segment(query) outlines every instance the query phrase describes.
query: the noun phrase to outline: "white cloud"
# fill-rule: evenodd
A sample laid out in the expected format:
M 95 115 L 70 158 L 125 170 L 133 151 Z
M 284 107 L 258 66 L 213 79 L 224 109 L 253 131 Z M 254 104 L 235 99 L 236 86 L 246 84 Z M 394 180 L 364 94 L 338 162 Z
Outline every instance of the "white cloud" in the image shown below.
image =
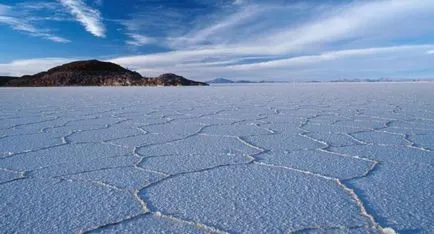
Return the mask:
M 233 5 L 241 5 L 245 3 L 245 0 L 234 0 L 233 3 Z
M 194 31 L 183 36 L 178 38 L 172 39 L 171 44 L 173 46 L 185 47 L 185 44 L 193 45 L 204 42 L 208 41 L 212 41 L 221 34 L 225 34 L 225 30 L 226 31 L 238 25 L 242 24 L 251 19 L 256 15 L 264 10 L 256 6 L 252 5 L 241 8 L 241 10 L 227 17 L 222 20 L 218 21 L 211 25 L 209 25 L 197 31 Z
M 41 36 L 45 38 L 46 39 L 50 40 L 54 42 L 63 43 L 67 43 L 71 42 L 71 41 L 62 37 L 52 35 L 43 33 L 36 33 L 38 34 L 33 34 L 36 35 Z
M 136 68 L 140 68 L 142 66 L 153 66 L 176 65 L 174 64 L 181 65 L 191 63 L 195 63 L 202 62 L 205 60 L 224 60 L 248 56 L 255 56 L 257 52 L 258 54 L 266 48 L 232 47 L 204 47 L 199 49 L 189 50 L 182 50 L 167 52 L 157 53 L 146 55 L 128 56 L 115 58 L 110 61 L 116 63 L 130 67 Z
M 28 23 L 17 18 L 12 17 L 8 16 L 0 16 L 0 24 L 2 23 L 7 25 L 10 26 L 13 30 L 24 32 L 32 36 L 40 37 L 45 39 L 50 40 L 55 42 L 64 43 L 70 42 L 70 40 L 52 34 L 44 30 L 39 29 L 32 25 Z
M 8 5 L 0 4 L 0 24 L 5 24 L 17 31 L 23 32 L 32 36 L 39 37 L 56 42 L 63 43 L 71 42 L 69 40 L 59 36 L 52 34 L 47 30 L 42 29 L 38 28 L 21 17 L 16 17 L 12 16 L 14 8 Z
M 36 59 L 20 60 L 12 61 L 8 63 L 0 64 L 0 70 L 2 73 L 1 75 L 5 75 L 18 76 L 34 74 L 44 71 L 56 66 L 67 63 L 74 60 L 73 58 L 68 59 L 66 58 L 42 58 L 40 59 Z
M 84 26 L 86 30 L 95 36 L 100 37 L 105 37 L 105 27 L 102 21 L 103 20 L 99 11 L 91 8 L 84 3 L 83 0 L 59 0 L 69 11 L 76 19 L 78 21 Z
M 154 38 L 148 37 L 143 35 L 130 33 L 130 34 L 127 35 L 131 38 L 126 42 L 128 45 L 135 46 L 141 46 L 149 44 L 152 44 L 156 42 Z
M 103 0 L 94 0 L 94 4 L 98 6 L 102 6 L 103 4 Z
M 58 3 L 54 2 L 23 2 L 21 3 L 17 3 L 15 6 L 15 7 L 28 10 L 35 10 L 33 11 L 44 10 L 56 11 L 58 10 L 60 5 Z
M 212 62 L 194 58 L 207 55 L 213 51 L 203 51 L 199 53 L 179 52 L 173 52 L 142 56 L 131 56 L 109 59 L 108 60 L 137 71 L 146 76 L 155 76 L 167 72 L 174 72 L 192 79 L 207 80 L 217 77 L 222 77 L 234 79 L 271 80 L 324 80 L 350 78 L 379 78 L 383 77 L 396 78 L 433 78 L 434 69 L 429 73 L 421 73 L 431 67 L 431 61 L 426 51 L 434 50 L 434 45 L 404 45 L 400 46 L 368 48 L 332 51 L 306 56 L 297 56 L 285 59 L 276 59 L 266 62 L 251 63 L 246 65 L 234 65 L 245 59 L 265 59 L 261 57 L 249 57 L 243 56 L 236 59 L 227 52 L 227 56 Z M 64 58 L 53 58 L 49 59 L 39 59 L 14 61 L 0 65 L 0 70 L 6 75 L 12 75 L 33 74 L 73 60 Z
M 241 64 L 236 64 L 245 59 L 267 59 L 267 57 L 252 57 L 241 56 L 237 57 L 229 51 L 224 51 L 226 56 L 220 53 L 222 59 L 210 62 L 203 59 L 216 52 L 211 50 L 194 51 L 180 51 L 141 56 L 130 56 L 111 59 L 111 61 L 136 70 L 146 75 L 157 75 L 164 72 L 175 72 L 194 79 L 205 80 L 214 77 L 223 77 L 239 79 L 255 79 L 300 80 L 315 79 L 322 80 L 343 78 L 377 78 L 385 76 L 392 77 L 397 77 L 399 72 L 405 72 L 406 77 L 417 78 L 420 74 L 414 73 L 419 70 L 425 70 L 430 66 L 426 51 L 434 49 L 434 45 L 407 45 L 331 51 L 313 55 L 297 56 L 284 59 L 275 59 L 268 57 L 271 61 Z
M 4 15 L 8 12 L 10 7 L 6 5 L 0 4 L 0 15 Z
M 423 34 L 434 34 L 434 28 L 430 27 L 430 23 L 434 18 L 434 1 L 421 0 L 407 1 L 383 1 L 359 1 L 348 4 L 326 5 L 307 3 L 280 5 L 275 5 L 267 3 L 255 4 L 245 3 L 233 13 L 215 20 L 215 17 L 206 17 L 202 20 L 197 20 L 198 25 L 193 25 L 190 31 L 180 36 L 169 35 L 168 37 L 158 39 L 159 44 L 175 50 L 197 50 L 210 49 L 220 51 L 230 48 L 235 54 L 266 55 L 283 55 L 318 51 L 331 45 L 337 48 L 345 46 L 350 43 L 357 47 L 365 47 L 382 46 L 384 42 L 390 39 L 395 40 L 401 40 Z M 129 33 L 140 31 L 140 27 L 135 23 L 133 28 L 127 24 Z M 300 19 L 297 15 L 303 15 Z
M 33 22 L 37 21 L 38 23 L 44 21 L 59 21 L 57 22 L 66 21 L 75 21 L 75 18 L 71 17 L 70 13 L 58 2 L 40 2 L 21 2 L 17 3 L 11 8 L 15 16 L 25 19 L 28 22 Z
M 247 42 L 257 45 L 273 45 L 269 48 L 276 53 L 286 53 L 301 50 L 315 46 L 323 46 L 328 44 L 346 40 L 362 41 L 368 39 L 378 41 L 378 38 L 402 38 L 414 36 L 422 31 L 426 33 L 430 32 L 434 32 L 427 24 L 434 19 L 432 12 L 434 9 L 434 1 L 420 0 L 412 1 L 375 1 L 359 2 L 348 5 L 338 6 L 333 10 L 328 9 L 315 17 L 316 20 L 304 22 L 295 27 L 292 25 L 286 28 L 277 28 L 270 25 L 270 29 L 256 36 L 247 36 Z
M 171 33 L 165 40 L 158 36 L 152 37 L 144 36 L 152 34 L 139 33 L 141 27 L 149 27 L 148 22 L 157 22 L 156 27 L 160 26 L 161 21 L 147 21 L 140 17 L 120 22 L 127 28 L 128 45 L 139 46 L 153 43 L 167 46 L 173 50 L 169 52 L 112 58 L 110 61 L 141 72 L 145 75 L 157 75 L 163 72 L 176 72 L 191 78 L 202 80 L 217 76 L 231 78 L 262 79 L 333 79 L 342 77 L 349 78 L 357 76 L 376 78 L 383 75 L 396 77 L 399 71 L 404 72 L 408 76 L 423 76 L 422 71 L 434 73 L 428 63 L 429 54 L 434 54 L 434 45 L 397 45 L 393 43 L 432 34 L 434 28 L 428 27 L 434 19 L 434 1 L 421 0 L 407 1 L 355 1 L 350 4 L 327 6 L 318 6 L 308 3 L 278 7 L 274 5 L 251 5 L 246 1 L 241 8 L 233 7 L 235 12 L 225 17 L 210 17 L 208 23 L 198 19 L 199 24 L 192 26 L 190 31 L 174 38 Z M 297 12 L 304 16 L 298 18 Z M 174 12 L 174 18 L 179 17 Z
M 227 68 L 238 70 L 250 70 L 254 69 L 275 68 L 287 68 L 295 66 L 311 65 L 312 64 L 341 59 L 352 57 L 359 57 L 382 54 L 388 54 L 401 52 L 409 52 L 417 50 L 419 51 L 423 51 L 430 48 L 434 48 L 434 45 L 405 45 L 401 46 L 385 47 L 371 48 L 355 49 L 325 52 L 318 55 L 313 55 L 293 57 L 285 59 L 281 59 L 263 62 L 246 64 L 238 65 L 234 65 Z
M 271 54 L 267 54 L 265 50 L 261 57 L 254 54 L 261 52 L 261 48 L 255 48 L 243 47 L 233 48 L 229 47 L 225 48 L 207 48 L 195 50 L 180 51 L 176 51 L 135 56 L 128 56 L 111 59 L 112 62 L 125 66 L 139 70 L 145 67 L 148 69 L 151 67 L 158 68 L 165 68 L 169 69 L 175 67 L 180 68 L 184 67 L 189 68 L 193 67 L 200 68 L 205 70 L 212 66 L 228 70 L 256 70 L 287 67 L 307 65 L 328 61 L 353 57 L 360 57 L 380 54 L 403 53 L 409 51 L 418 51 L 422 54 L 429 49 L 434 48 L 434 45 L 402 45 L 404 46 L 380 47 L 342 50 L 327 52 L 323 52 L 318 54 L 299 56 L 286 56 L 290 58 L 277 59 Z M 242 64 L 237 64 L 244 60 L 251 60 L 253 55 L 255 59 L 269 60 L 264 62 L 250 62 Z
M 194 48 L 201 45 L 206 45 L 230 42 L 230 37 L 226 36 L 236 28 L 239 27 L 256 18 L 254 17 L 269 8 L 267 7 L 258 7 L 253 4 L 243 4 L 243 7 L 231 7 L 231 5 L 221 4 L 209 1 L 198 8 L 187 9 L 179 9 L 171 7 L 164 7 L 164 3 L 147 5 L 136 12 L 129 15 L 129 19 L 114 20 L 125 27 L 126 34 L 152 35 L 152 37 L 157 39 L 159 45 L 173 49 L 179 49 Z M 213 6 L 208 8 L 203 5 L 211 4 Z M 231 36 L 232 39 L 236 36 Z

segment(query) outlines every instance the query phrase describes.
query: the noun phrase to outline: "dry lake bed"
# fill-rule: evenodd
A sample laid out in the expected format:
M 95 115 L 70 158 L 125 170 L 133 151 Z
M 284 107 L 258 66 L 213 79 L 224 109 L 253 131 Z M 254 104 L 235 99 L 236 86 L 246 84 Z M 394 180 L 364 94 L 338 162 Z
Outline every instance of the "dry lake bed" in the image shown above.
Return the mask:
M 165 88 L 0 88 L 0 233 L 76 233 L 85 232 L 114 233 L 348 233 L 434 233 L 434 170 L 434 83 L 349 83 L 249 85 Z

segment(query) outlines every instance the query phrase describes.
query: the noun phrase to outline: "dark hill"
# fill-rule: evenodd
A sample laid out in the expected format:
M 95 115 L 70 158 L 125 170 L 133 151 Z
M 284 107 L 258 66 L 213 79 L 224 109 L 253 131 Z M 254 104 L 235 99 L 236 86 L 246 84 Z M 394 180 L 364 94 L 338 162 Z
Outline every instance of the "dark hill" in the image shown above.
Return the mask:
M 6 86 L 21 86 L 25 87 L 50 86 L 161 86 L 176 86 L 207 85 L 207 84 L 186 79 L 186 78 L 172 74 L 164 74 L 155 78 L 142 77 L 139 73 L 131 71 L 113 63 L 107 62 L 103 62 L 96 60 L 90 60 L 86 61 L 78 61 L 62 65 L 34 75 L 23 76 L 19 78 L 6 80 L 3 85 Z
M 19 77 L 4 76 L 0 76 L 0 86 L 2 86 L 9 82 L 10 81 L 18 78 Z
M 104 62 L 96 60 L 89 60 L 87 61 L 77 61 L 62 65 L 62 66 L 55 67 L 47 71 L 48 73 L 59 72 L 71 72 L 78 71 L 99 72 L 103 71 L 110 72 L 126 72 L 130 71 L 124 68 L 119 65 L 109 62 Z
M 148 82 L 155 82 L 155 85 L 174 86 L 199 86 L 208 85 L 208 84 L 201 82 L 189 80 L 181 76 L 171 73 L 167 73 L 159 76 L 155 78 L 151 78 Z

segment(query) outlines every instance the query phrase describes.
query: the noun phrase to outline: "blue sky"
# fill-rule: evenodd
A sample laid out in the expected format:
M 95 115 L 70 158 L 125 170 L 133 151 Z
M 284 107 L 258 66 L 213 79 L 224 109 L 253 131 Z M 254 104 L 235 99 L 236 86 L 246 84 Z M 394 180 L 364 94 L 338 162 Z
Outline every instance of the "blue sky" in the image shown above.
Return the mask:
M 295 81 L 367 78 L 434 78 L 434 0 L 331 1 L 293 0 L 130 0 L 0 0 L 0 75 L 15 75 L 32 74 L 73 60 L 98 59 L 117 63 L 147 76 L 153 76 L 167 72 L 173 72 L 196 80 L 207 80 L 219 77 L 235 79 L 268 80 L 291 80 Z

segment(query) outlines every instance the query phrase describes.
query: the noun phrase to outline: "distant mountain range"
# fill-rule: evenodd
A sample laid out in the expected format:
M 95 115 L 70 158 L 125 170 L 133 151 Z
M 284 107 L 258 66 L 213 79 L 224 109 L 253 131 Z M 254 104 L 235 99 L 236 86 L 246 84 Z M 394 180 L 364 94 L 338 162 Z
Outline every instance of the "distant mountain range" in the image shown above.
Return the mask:
M 377 79 L 346 79 L 336 80 L 326 81 L 329 82 L 333 82 L 331 83 L 340 82 L 348 83 L 357 82 L 415 82 L 428 81 L 432 81 L 432 79 L 394 79 L 384 78 L 381 78 Z
M 239 80 L 235 81 L 223 78 L 218 78 L 211 80 L 206 82 L 206 83 L 211 84 L 225 84 L 242 83 L 277 83 L 274 81 L 257 81 L 243 80 Z
M 218 78 L 211 80 L 206 82 L 206 83 L 211 84 L 223 84 L 236 83 L 233 81 L 228 79 L 222 78 Z
M 14 77 L 6 76 L 0 77 L 0 86 L 19 87 L 33 87 L 56 86 L 205 86 L 209 84 L 190 80 L 172 73 L 163 74 L 157 77 L 144 77 L 138 73 L 131 71 L 113 63 L 107 62 L 103 62 L 96 60 L 89 60 L 85 61 L 78 61 L 62 65 L 34 75 L 28 75 L 20 77 Z
M 230 84 L 251 83 L 255 84 L 270 83 L 347 83 L 368 82 L 416 82 L 429 81 L 433 81 L 434 79 L 390 79 L 386 78 L 372 79 L 348 79 L 332 80 L 320 81 L 316 80 L 304 81 L 258 81 L 240 80 L 236 81 L 228 79 L 222 78 L 216 78 L 216 79 L 208 81 L 205 83 L 212 84 Z

